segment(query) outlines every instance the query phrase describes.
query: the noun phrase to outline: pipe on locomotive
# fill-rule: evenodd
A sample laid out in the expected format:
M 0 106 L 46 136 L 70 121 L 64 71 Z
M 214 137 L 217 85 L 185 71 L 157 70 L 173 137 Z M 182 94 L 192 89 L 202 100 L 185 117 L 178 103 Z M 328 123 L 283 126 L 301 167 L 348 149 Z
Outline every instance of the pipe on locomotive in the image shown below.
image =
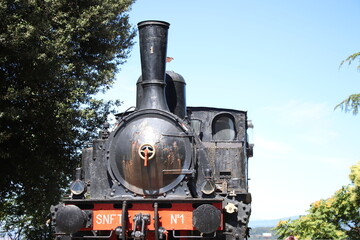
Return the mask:
M 139 104 L 138 109 L 156 109 L 169 111 L 169 109 L 165 97 L 165 73 L 166 63 L 167 41 L 169 22 L 149 20 L 138 23 L 139 35 L 140 51 L 142 75 L 142 79 L 143 97 Z

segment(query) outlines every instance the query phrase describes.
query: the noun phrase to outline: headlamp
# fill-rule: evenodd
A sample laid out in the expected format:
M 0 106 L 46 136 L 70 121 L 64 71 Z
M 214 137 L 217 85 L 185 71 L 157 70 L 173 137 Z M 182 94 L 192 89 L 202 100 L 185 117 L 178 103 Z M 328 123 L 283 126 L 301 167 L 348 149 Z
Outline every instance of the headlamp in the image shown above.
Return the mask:
M 75 180 L 75 181 L 71 183 L 70 188 L 71 193 L 75 195 L 80 195 L 86 192 L 86 186 L 84 182 L 80 180 Z

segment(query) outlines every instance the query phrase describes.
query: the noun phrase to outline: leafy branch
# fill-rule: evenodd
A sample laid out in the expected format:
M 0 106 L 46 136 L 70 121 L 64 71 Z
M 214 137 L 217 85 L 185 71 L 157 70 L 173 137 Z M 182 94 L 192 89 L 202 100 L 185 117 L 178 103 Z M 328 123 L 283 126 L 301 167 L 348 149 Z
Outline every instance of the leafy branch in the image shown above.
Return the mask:
M 353 114 L 356 115 L 358 114 L 360 102 L 360 94 L 352 94 L 346 99 L 341 102 L 337 105 L 336 104 L 335 109 L 339 108 L 343 111 L 346 112 L 350 112 L 351 110 Z
M 352 115 L 357 115 L 359 110 L 360 100 L 360 94 L 352 94 L 346 99 L 341 102 L 335 106 L 335 110 L 339 108 L 343 111 L 346 112 L 351 112 L 354 114 Z M 341 62 L 339 68 L 343 66 L 343 64 L 347 62 L 350 66 L 352 63 L 352 62 L 360 56 L 360 52 L 358 52 L 351 55 Z M 360 69 L 360 64 L 356 67 L 359 69 Z
M 356 53 L 351 55 L 340 63 L 340 67 L 345 63 L 346 63 L 347 61 L 350 66 L 352 62 L 360 56 L 360 52 Z M 359 65 L 356 67 L 360 69 L 360 65 Z

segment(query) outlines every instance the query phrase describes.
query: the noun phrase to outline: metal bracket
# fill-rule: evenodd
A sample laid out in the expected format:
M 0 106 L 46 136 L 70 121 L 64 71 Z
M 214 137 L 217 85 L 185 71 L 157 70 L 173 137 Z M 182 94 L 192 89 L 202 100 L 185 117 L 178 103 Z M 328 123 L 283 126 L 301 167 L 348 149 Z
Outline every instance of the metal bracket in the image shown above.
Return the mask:
M 133 231 L 131 234 L 131 236 L 135 239 L 144 239 L 144 238 L 146 234 L 145 230 L 146 225 L 150 224 L 150 214 L 146 214 L 138 213 L 140 214 L 136 214 L 133 219 L 134 225 Z

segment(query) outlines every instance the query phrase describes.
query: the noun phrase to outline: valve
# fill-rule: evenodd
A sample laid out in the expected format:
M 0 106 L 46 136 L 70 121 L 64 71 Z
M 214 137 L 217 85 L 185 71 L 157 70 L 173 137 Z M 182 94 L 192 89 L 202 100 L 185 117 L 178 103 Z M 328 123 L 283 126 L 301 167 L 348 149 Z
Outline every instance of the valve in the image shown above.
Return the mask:
M 140 146 L 138 151 L 140 158 L 142 158 L 144 161 L 144 166 L 147 167 L 148 165 L 148 161 L 152 159 L 155 155 L 155 147 L 153 145 L 149 144 L 144 144 Z

